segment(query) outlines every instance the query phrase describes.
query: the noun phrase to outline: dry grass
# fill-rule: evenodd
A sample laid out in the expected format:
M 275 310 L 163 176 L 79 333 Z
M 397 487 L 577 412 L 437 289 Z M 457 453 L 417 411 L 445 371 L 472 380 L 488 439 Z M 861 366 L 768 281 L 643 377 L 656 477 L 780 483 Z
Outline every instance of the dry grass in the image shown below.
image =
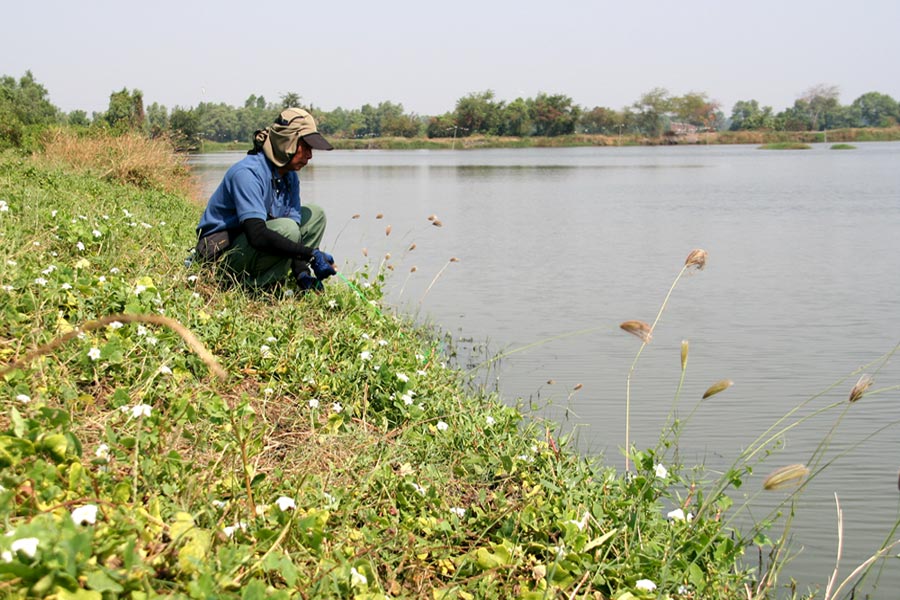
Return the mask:
M 81 135 L 70 130 L 58 129 L 49 129 L 44 135 L 42 142 L 44 159 L 53 165 L 65 166 L 109 180 L 180 195 L 189 198 L 196 198 L 199 185 L 188 169 L 185 155 L 176 153 L 170 141 L 164 138 L 151 139 L 137 133 L 114 135 L 104 132 Z

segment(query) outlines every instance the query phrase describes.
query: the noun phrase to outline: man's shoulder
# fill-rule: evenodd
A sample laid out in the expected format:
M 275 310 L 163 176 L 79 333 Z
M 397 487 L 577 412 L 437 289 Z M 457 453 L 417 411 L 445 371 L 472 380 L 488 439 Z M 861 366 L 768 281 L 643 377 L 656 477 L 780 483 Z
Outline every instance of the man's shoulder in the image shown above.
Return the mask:
M 259 177 L 262 179 L 269 179 L 271 170 L 265 157 L 262 153 L 258 154 L 249 154 L 233 165 L 228 170 L 227 174 L 233 177 L 241 175 L 251 174 Z

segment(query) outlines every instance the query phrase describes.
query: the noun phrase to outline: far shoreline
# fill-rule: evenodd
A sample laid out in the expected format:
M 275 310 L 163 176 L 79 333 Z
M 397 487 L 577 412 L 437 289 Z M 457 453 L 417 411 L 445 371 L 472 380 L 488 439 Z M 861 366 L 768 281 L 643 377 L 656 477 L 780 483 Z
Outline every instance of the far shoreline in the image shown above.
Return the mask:
M 783 143 L 837 143 L 879 141 L 900 141 L 900 126 L 885 128 L 853 128 L 822 131 L 736 131 L 706 132 L 689 135 L 666 135 L 654 138 L 636 135 L 573 134 L 553 137 L 508 137 L 479 135 L 453 138 L 410 138 L 394 137 L 349 139 L 333 137 L 328 138 L 336 149 L 347 150 L 417 150 L 422 149 L 445 150 L 461 150 L 499 148 L 601 147 L 638 146 L 762 144 Z M 206 153 L 249 150 L 250 142 L 218 142 L 203 140 L 197 152 Z

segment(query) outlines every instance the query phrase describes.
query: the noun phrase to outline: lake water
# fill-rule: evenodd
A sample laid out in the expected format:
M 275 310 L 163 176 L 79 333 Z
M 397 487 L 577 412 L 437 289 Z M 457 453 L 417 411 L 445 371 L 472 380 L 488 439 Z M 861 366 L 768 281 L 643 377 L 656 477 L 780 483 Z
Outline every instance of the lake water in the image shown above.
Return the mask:
M 349 273 L 367 264 L 376 271 L 387 252 L 394 268 L 386 288 L 392 305 L 451 334 L 463 367 L 508 353 L 490 368 L 473 371 L 475 381 L 499 391 L 510 403 L 522 398 L 574 436 L 582 453 L 605 455 L 606 462 L 623 467 L 626 377 L 641 342 L 618 328 L 621 322 L 635 318 L 651 323 L 690 250 L 703 247 L 709 254 L 707 267 L 680 280 L 632 376 L 632 441 L 640 448 L 653 446 L 671 408 L 679 379 L 681 341 L 690 341 L 690 357 L 678 411 L 683 417 L 712 383 L 728 378 L 735 386 L 703 403 L 679 440 L 683 463 L 724 467 L 774 421 L 805 400 L 821 393 L 799 415 L 846 398 L 861 371 L 874 375 L 874 390 L 900 385 L 900 356 L 874 363 L 900 343 L 900 143 L 863 143 L 855 150 L 837 152 L 822 144 L 805 151 L 764 151 L 752 146 L 723 146 L 442 151 L 319 151 L 301 175 L 303 200 L 324 206 L 330 221 L 323 245 Z M 838 494 L 844 514 L 842 577 L 877 550 L 899 515 L 900 428 L 892 427 L 867 440 L 878 428 L 900 420 L 900 392 L 896 388 L 862 398 L 843 416 L 826 456 L 840 458 L 812 483 L 799 502 L 793 537 L 800 554 L 783 572 L 805 585 L 824 585 L 834 566 L 837 539 L 834 494 Z M 758 493 L 763 476 L 780 465 L 807 462 L 839 413 L 792 428 L 780 449 L 734 495 L 737 504 Z M 241 153 L 197 156 L 195 163 L 209 193 Z M 900 587 L 900 562 L 886 562 L 876 598 L 895 598 Z M 752 500 L 753 515 L 759 519 L 779 496 L 770 492 Z

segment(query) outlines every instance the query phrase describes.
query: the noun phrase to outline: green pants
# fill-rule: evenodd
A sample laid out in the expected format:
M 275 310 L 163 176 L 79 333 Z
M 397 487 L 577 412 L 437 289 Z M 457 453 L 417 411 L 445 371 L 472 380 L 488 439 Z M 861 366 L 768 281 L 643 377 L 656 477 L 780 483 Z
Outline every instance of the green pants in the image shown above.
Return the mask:
M 250 246 L 245 234 L 240 234 L 222 258 L 222 265 L 246 284 L 252 287 L 263 287 L 283 279 L 289 272 L 293 259 L 260 252 Z M 286 237 L 292 241 L 314 249 L 318 247 L 324 234 L 326 219 L 324 211 L 316 205 L 305 205 L 301 207 L 302 225 L 298 225 L 294 220 L 287 218 L 279 218 L 266 221 L 267 228 Z

